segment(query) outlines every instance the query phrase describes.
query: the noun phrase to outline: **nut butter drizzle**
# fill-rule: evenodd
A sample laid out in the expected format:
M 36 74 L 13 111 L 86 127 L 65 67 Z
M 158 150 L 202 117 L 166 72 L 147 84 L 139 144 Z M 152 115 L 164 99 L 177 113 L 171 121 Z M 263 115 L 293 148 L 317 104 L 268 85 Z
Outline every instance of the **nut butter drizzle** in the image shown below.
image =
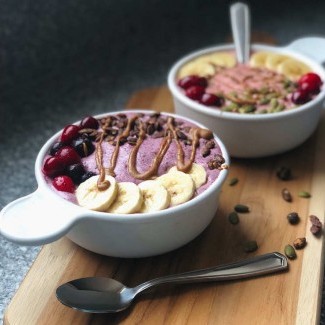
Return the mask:
M 127 138 L 131 130 L 133 124 L 137 119 L 139 117 L 135 116 L 131 118 L 130 118 L 124 131 L 118 136 L 116 140 L 116 144 L 115 149 L 111 157 L 110 161 L 110 165 L 106 170 L 108 174 L 114 177 L 116 176 L 115 172 L 114 172 L 116 165 L 119 151 L 120 145 L 120 140 L 123 138 Z
M 116 145 L 110 159 L 110 166 L 106 170 L 103 166 L 103 160 L 102 143 L 105 136 L 105 132 L 103 132 L 96 147 L 96 160 L 97 166 L 100 172 L 100 176 L 97 184 L 99 189 L 102 190 L 109 188 L 109 182 L 105 178 L 105 173 L 106 173 L 114 177 L 116 176 L 114 171 L 116 167 L 120 145 L 120 140 L 129 136 L 132 127 L 137 120 L 139 121 L 139 135 L 136 143 L 129 156 L 128 163 L 128 170 L 131 176 L 137 179 L 145 180 L 149 179 L 153 176 L 157 175 L 159 167 L 165 155 L 168 150 L 173 139 L 175 139 L 177 146 L 177 169 L 184 172 L 188 172 L 191 168 L 194 161 L 200 138 L 209 139 L 213 138 L 213 133 L 209 130 L 196 127 L 191 127 L 190 131 L 190 135 L 192 142 L 191 154 L 189 159 L 185 164 L 185 153 L 177 135 L 177 130 L 175 129 L 173 117 L 168 117 L 166 125 L 167 127 L 158 152 L 154 158 L 152 164 L 147 171 L 140 173 L 137 169 L 137 154 L 146 136 L 144 124 L 139 118 L 138 115 L 128 119 L 127 125 L 123 132 L 116 138 Z M 107 120 L 103 127 L 104 131 L 109 124 L 111 120 Z
M 105 132 L 101 132 L 100 138 L 97 144 L 96 145 L 95 155 L 96 159 L 96 164 L 100 174 L 97 183 L 97 189 L 103 191 L 110 187 L 110 182 L 107 180 L 105 180 L 105 169 L 103 165 L 103 158 L 102 143 L 105 136 Z M 104 131 L 109 125 L 111 121 L 111 120 L 110 116 L 105 122 L 103 126 Z

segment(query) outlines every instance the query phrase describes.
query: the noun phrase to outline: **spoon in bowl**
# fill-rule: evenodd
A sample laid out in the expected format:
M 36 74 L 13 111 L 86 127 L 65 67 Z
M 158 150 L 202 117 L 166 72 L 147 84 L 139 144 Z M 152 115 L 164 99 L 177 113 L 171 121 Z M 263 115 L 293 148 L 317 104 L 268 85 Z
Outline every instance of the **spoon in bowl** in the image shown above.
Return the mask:
M 231 21 L 232 33 L 235 45 L 236 54 L 237 62 L 243 64 L 248 63 L 250 54 L 250 19 L 249 8 L 246 4 L 238 2 L 230 6 L 230 17 Z
M 64 284 L 57 288 L 56 293 L 57 298 L 62 304 L 81 311 L 91 313 L 112 313 L 121 311 L 130 306 L 134 298 L 144 290 L 157 285 L 169 283 L 187 283 L 217 281 L 240 279 L 273 273 L 289 269 L 286 257 L 280 253 L 274 252 L 233 263 L 215 267 L 204 269 L 173 275 L 165 276 L 148 281 L 133 288 L 128 287 L 114 279 L 101 277 L 90 277 L 73 280 Z

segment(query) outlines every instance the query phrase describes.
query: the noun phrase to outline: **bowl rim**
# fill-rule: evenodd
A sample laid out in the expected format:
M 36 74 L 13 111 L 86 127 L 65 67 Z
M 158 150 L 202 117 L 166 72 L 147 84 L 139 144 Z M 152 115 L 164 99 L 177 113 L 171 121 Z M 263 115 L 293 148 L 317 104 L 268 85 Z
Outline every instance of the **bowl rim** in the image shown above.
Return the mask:
M 197 50 L 186 55 L 179 59 L 171 68 L 168 74 L 167 79 L 169 89 L 174 97 L 188 107 L 196 111 L 196 112 L 222 119 L 237 120 L 262 121 L 269 120 L 274 120 L 282 118 L 288 118 L 294 115 L 301 114 L 312 107 L 318 107 L 318 104 L 325 98 L 325 86 L 323 86 L 319 94 L 316 95 L 314 99 L 294 109 L 278 112 L 266 114 L 244 114 L 233 112 L 225 112 L 218 109 L 208 107 L 201 104 L 188 98 L 180 91 L 179 86 L 175 83 L 177 73 L 180 67 L 186 63 L 199 56 L 213 52 L 231 51 L 235 49 L 233 44 L 221 44 L 216 46 L 212 46 Z M 311 58 L 296 51 L 290 48 L 290 46 L 275 46 L 255 43 L 250 47 L 254 50 L 266 50 L 281 54 L 285 54 L 302 61 L 311 67 L 311 69 L 320 75 L 325 82 L 325 70 L 320 64 Z
M 46 181 L 46 179 L 42 172 L 42 168 L 45 157 L 48 153 L 50 146 L 57 140 L 63 129 L 63 128 L 48 139 L 41 148 L 37 156 L 34 167 L 36 179 L 38 184 L 38 189 L 42 197 L 47 196 L 43 199 L 49 198 L 54 206 L 55 202 L 60 203 L 60 207 L 65 206 L 76 209 L 76 212 L 79 217 L 76 219 L 89 218 L 100 220 L 111 221 L 123 223 L 128 222 L 145 222 L 149 220 L 162 220 L 158 217 L 170 218 L 175 216 L 178 213 L 182 213 L 188 210 L 194 205 L 203 201 L 214 192 L 220 190 L 228 174 L 228 169 L 221 170 L 217 178 L 206 190 L 190 200 L 179 205 L 155 212 L 145 213 L 123 214 L 116 214 L 105 212 L 101 212 L 87 209 L 67 200 L 63 198 L 52 189 Z M 121 110 L 94 115 L 95 118 L 102 118 L 111 115 L 122 113 L 149 113 L 155 113 L 158 111 L 139 109 L 125 109 Z M 223 143 L 218 136 L 214 133 L 214 138 L 220 148 L 220 149 L 225 160 L 225 164 L 230 165 L 230 157 Z M 206 127 L 200 123 L 192 119 L 175 114 L 166 112 L 158 112 L 160 113 L 186 120 L 205 129 Z M 80 120 L 78 121 L 71 124 L 79 124 Z

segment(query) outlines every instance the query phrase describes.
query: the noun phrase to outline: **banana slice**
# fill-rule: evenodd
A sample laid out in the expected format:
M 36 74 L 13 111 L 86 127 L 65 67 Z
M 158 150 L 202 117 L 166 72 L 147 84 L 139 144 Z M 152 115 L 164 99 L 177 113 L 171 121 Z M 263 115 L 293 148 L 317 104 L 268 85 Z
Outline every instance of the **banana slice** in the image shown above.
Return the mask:
M 288 56 L 279 54 L 271 53 L 269 53 L 266 59 L 265 63 L 265 67 L 276 72 L 279 65 L 289 59 L 290 59 Z
M 259 52 L 253 53 L 250 59 L 250 64 L 252 67 L 263 68 L 264 68 L 266 64 L 266 60 L 269 54 L 270 54 L 269 52 L 261 51 Z
M 310 67 L 300 61 L 293 59 L 287 59 L 279 65 L 278 64 L 277 72 L 281 73 L 288 77 L 289 79 L 296 80 L 300 78 L 303 75 L 311 71 Z
M 171 206 L 175 206 L 180 204 L 186 202 L 192 198 L 194 193 L 195 187 L 194 183 L 192 179 L 188 174 L 178 171 L 171 171 L 159 177 L 155 180 L 157 181 L 166 188 L 169 193 L 171 197 Z
M 200 60 L 204 60 L 206 62 L 212 63 L 212 64 L 230 68 L 235 66 L 236 62 L 235 56 L 231 53 L 225 52 L 216 52 L 218 53 L 214 53 L 206 55 L 200 58 Z
M 114 178 L 110 176 L 106 175 L 105 180 L 109 181 L 110 185 L 106 190 L 99 190 L 97 187 L 97 183 L 99 175 L 91 177 L 84 182 L 79 185 L 76 191 L 76 197 L 79 205 L 88 209 L 98 211 L 105 212 L 115 199 L 117 194 L 117 184 Z
M 210 63 L 206 61 L 198 59 L 195 60 L 190 62 L 185 65 L 180 69 L 178 74 L 178 78 L 182 78 L 191 75 L 196 75 L 202 77 L 207 77 L 215 74 L 215 67 Z
M 122 214 L 129 214 L 134 213 L 139 211 L 142 205 L 142 197 L 141 192 L 139 188 L 136 184 L 129 182 L 122 182 L 117 184 L 117 196 L 115 200 L 112 204 L 108 209 L 107 212 L 111 213 Z
M 203 166 L 195 163 L 193 163 L 192 166 L 191 170 L 186 174 L 188 174 L 190 175 L 194 182 L 195 186 L 196 189 L 203 185 L 205 183 L 206 183 L 207 174 Z M 175 166 L 168 171 L 170 172 L 177 171 L 177 167 Z
M 141 183 L 138 186 L 141 190 L 143 201 L 141 208 L 139 212 L 141 213 L 145 213 L 162 210 L 167 208 L 170 204 L 170 197 L 169 193 L 164 186 L 163 186 L 158 182 L 154 180 L 149 180 Z

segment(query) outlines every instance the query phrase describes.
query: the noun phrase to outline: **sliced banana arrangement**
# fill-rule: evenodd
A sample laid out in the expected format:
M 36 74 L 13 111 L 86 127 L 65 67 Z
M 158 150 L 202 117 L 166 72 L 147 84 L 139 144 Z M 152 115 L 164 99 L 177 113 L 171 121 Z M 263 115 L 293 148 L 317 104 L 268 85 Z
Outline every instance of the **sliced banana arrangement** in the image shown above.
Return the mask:
M 168 208 L 170 205 L 170 195 L 166 188 L 159 183 L 155 180 L 150 180 L 140 183 L 138 186 L 141 190 L 143 201 L 141 208 L 139 212 L 142 213 L 146 213 L 150 212 L 159 211 Z
M 144 181 L 137 185 L 131 182 L 123 182 L 117 183 L 114 178 L 106 175 L 105 179 L 109 181 L 110 185 L 106 190 L 100 190 L 96 187 L 99 176 L 94 176 L 79 185 L 76 191 L 76 195 L 79 205 L 92 210 L 117 214 L 148 213 L 163 210 L 171 206 L 175 206 L 186 202 L 193 198 L 195 191 L 207 181 L 207 174 L 203 166 L 193 163 L 189 172 L 185 173 L 177 170 L 176 166 L 172 167 L 166 174 L 160 176 L 153 180 Z
M 100 176 L 94 176 L 88 179 L 84 182 L 79 185 L 76 191 L 76 197 L 79 205 L 88 209 L 102 212 L 106 211 L 113 202 L 117 196 L 118 188 L 117 184 L 114 178 L 111 176 L 106 175 L 105 178 L 110 184 L 106 190 L 99 190 L 97 186 L 97 182 Z
M 193 197 L 195 189 L 195 185 L 193 180 L 190 175 L 180 171 L 175 170 L 161 176 L 156 179 L 160 184 L 166 188 L 169 193 L 171 197 L 171 206 L 175 206 L 188 201 Z
M 310 67 L 305 64 L 304 63 L 289 56 L 265 51 L 260 51 L 262 52 L 257 52 L 252 55 L 250 61 L 250 65 L 254 67 L 265 68 L 272 70 L 285 75 L 287 77 L 292 80 L 297 80 L 303 75 L 311 71 Z
M 108 209 L 107 212 L 111 213 L 122 214 L 129 214 L 139 212 L 142 205 L 142 201 L 143 201 L 141 192 L 139 187 L 135 184 L 131 182 L 122 182 L 117 184 L 117 196 L 115 200 L 112 204 Z
M 203 166 L 195 163 L 193 163 L 191 168 L 189 172 L 188 173 L 191 177 L 194 182 L 195 186 L 196 190 L 197 189 L 205 183 L 206 183 L 207 177 L 206 171 L 205 170 Z M 168 171 L 170 172 L 177 171 L 177 167 L 175 166 Z
M 208 77 L 214 75 L 216 71 L 216 66 L 227 67 L 231 67 L 235 66 L 236 62 L 235 56 L 230 53 L 226 52 L 217 52 L 219 53 L 214 53 L 202 56 L 184 65 L 179 71 L 178 77 L 181 78 L 191 75 L 195 75 L 203 77 Z

